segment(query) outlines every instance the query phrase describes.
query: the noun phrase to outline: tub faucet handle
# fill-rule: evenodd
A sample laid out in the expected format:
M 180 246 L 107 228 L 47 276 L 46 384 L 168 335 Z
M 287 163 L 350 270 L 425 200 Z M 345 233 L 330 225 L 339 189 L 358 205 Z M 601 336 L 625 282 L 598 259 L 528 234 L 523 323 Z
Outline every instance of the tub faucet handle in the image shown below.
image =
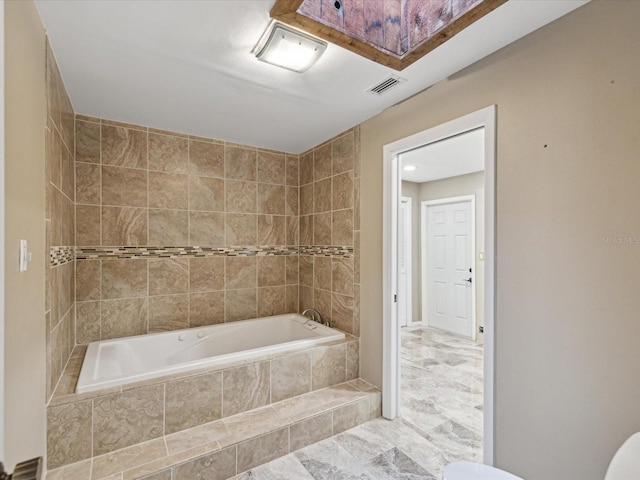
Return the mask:
M 317 310 L 310 308 L 306 309 L 302 312 L 303 317 L 308 315 L 306 314 L 310 314 L 310 316 L 311 320 L 316 321 L 316 322 L 324 325 L 331 326 L 329 322 L 325 322 L 322 318 L 320 314 Z

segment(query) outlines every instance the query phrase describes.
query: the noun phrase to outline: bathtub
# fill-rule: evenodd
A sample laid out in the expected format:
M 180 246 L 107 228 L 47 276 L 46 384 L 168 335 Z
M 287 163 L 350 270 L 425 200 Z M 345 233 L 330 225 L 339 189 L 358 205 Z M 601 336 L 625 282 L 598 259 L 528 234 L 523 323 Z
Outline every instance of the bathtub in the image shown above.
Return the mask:
M 212 367 L 261 355 L 282 352 L 296 348 L 329 342 L 346 338 L 344 333 L 320 324 L 298 314 L 287 314 L 216 325 L 89 343 L 76 388 L 76 393 L 84 393 L 196 369 Z

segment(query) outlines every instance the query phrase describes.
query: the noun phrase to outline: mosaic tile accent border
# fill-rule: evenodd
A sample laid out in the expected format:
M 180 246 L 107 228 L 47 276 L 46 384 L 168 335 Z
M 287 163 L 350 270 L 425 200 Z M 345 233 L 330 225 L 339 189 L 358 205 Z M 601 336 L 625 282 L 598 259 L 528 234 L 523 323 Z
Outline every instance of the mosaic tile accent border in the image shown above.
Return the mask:
M 124 259 L 137 258 L 149 258 L 153 257 L 162 258 L 191 257 L 228 256 L 289 256 L 298 254 L 298 248 L 294 246 L 248 246 L 214 247 L 188 246 L 184 247 L 79 247 L 76 251 L 76 259 L 81 260 L 104 258 L 120 258 Z
M 351 258 L 354 253 L 354 248 L 345 246 L 299 246 L 299 254 L 303 255 L 332 257 Z
M 50 248 L 50 266 L 53 267 L 63 265 L 74 260 L 75 256 L 75 247 L 67 246 L 54 246 Z
M 81 247 L 57 246 L 50 249 L 50 263 L 52 267 L 59 266 L 74 260 L 85 260 L 105 258 L 119 258 L 123 259 L 138 258 L 149 258 L 153 257 L 162 258 L 221 256 L 287 256 L 300 254 L 305 255 L 344 258 L 353 258 L 354 251 L 353 247 L 335 246 L 248 246 L 214 247 L 189 246 L 183 247 Z

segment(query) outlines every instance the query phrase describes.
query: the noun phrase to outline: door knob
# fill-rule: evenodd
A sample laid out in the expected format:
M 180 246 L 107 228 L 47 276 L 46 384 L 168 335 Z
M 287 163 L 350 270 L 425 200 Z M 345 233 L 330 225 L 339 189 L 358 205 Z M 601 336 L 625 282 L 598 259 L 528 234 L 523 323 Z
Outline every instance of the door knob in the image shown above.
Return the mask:
M 472 279 L 471 277 L 468 279 L 463 279 L 463 281 L 467 282 L 472 283 Z

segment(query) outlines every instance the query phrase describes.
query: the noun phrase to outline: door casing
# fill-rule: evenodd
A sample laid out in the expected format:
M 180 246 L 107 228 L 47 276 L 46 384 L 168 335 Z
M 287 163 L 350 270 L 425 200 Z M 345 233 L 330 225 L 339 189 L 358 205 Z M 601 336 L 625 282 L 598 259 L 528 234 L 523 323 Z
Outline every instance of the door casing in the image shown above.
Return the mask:
M 495 438 L 495 414 L 494 410 L 495 380 L 494 374 L 495 356 L 495 268 L 495 214 L 496 118 L 496 106 L 493 105 L 383 146 L 383 352 L 383 368 L 382 397 L 383 417 L 392 419 L 399 416 L 400 376 L 400 341 L 397 314 L 397 303 L 393 302 L 397 291 L 397 242 L 397 222 L 400 193 L 400 164 L 398 155 L 403 152 L 484 126 L 485 139 L 484 143 L 485 173 L 484 185 L 485 197 L 485 273 L 483 389 L 484 393 L 483 406 L 483 450 L 484 464 L 494 465 Z

